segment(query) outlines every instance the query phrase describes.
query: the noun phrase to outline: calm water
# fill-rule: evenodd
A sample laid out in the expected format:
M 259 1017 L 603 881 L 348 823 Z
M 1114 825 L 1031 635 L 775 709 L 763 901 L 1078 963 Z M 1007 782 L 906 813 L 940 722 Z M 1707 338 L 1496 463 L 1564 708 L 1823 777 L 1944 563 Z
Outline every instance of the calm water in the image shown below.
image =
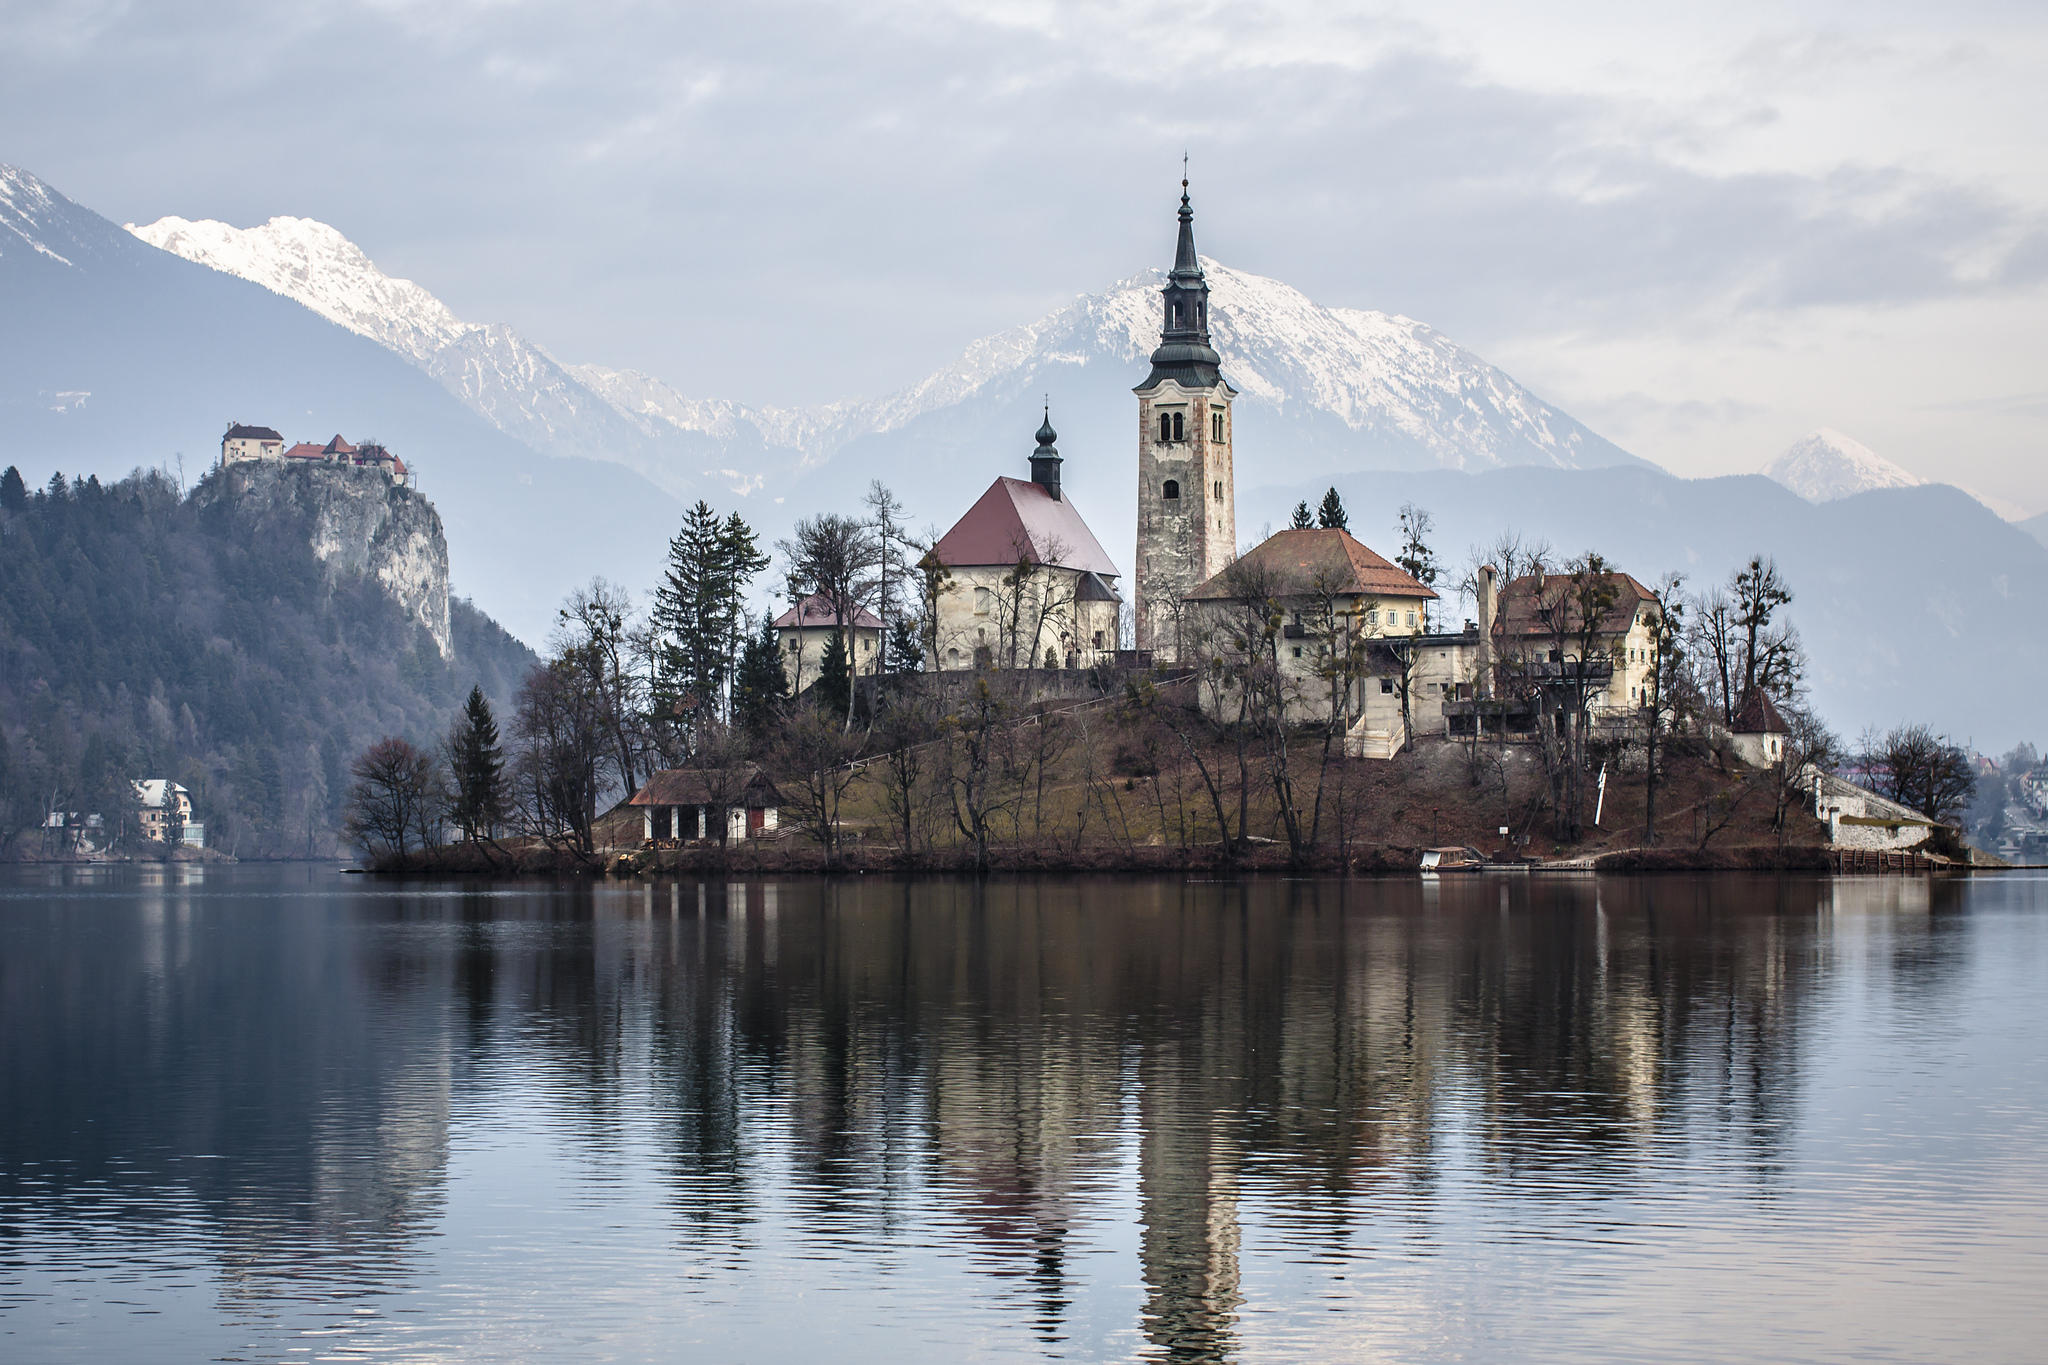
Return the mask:
M 52 1360 L 1401 1360 L 2042 1360 L 2048 1353 L 2048 881 L 1626 880 L 1211 884 L 1153 881 L 665 884 L 621 889 L 372 885 L 325 869 L 236 868 L 188 880 L 153 872 L 0 875 L 0 1360 Z

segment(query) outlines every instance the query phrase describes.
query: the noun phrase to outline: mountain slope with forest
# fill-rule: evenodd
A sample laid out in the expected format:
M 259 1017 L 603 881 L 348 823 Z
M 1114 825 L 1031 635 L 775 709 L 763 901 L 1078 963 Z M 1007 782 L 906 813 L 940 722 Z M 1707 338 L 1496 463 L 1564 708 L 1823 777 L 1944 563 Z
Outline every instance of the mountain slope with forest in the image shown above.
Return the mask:
M 10 839 L 54 809 L 101 813 L 112 823 L 133 804 L 128 780 L 164 776 L 187 786 L 211 847 L 245 856 L 331 854 L 347 788 L 346 765 L 363 745 L 388 733 L 436 743 L 475 683 L 503 709 L 534 656 L 470 603 L 446 597 L 446 551 L 436 513 L 416 492 L 387 484 L 370 494 L 346 484 L 383 478 L 361 470 L 217 470 L 186 497 L 163 475 L 146 471 L 112 483 L 56 476 L 34 495 L 8 479 L 0 506 L 0 738 L 0 833 Z M 336 500 L 358 501 L 382 499 L 387 516 L 338 515 Z M 395 555 L 406 556 L 408 591 L 386 569 Z M 360 530 L 361 545 L 335 545 L 335 529 Z M 439 563 L 441 578 L 420 588 L 416 574 Z
M 439 503 L 460 587 L 522 639 L 542 641 L 565 590 L 595 574 L 633 584 L 651 583 L 682 507 L 666 494 L 616 462 L 542 454 L 509 437 L 400 355 L 270 290 L 158 250 L 15 167 L 0 166 L 0 463 L 18 465 L 40 484 L 53 469 L 110 480 L 140 466 L 181 467 L 193 476 L 216 462 L 222 430 L 235 420 L 275 427 L 289 440 L 325 440 L 336 432 L 389 445 Z

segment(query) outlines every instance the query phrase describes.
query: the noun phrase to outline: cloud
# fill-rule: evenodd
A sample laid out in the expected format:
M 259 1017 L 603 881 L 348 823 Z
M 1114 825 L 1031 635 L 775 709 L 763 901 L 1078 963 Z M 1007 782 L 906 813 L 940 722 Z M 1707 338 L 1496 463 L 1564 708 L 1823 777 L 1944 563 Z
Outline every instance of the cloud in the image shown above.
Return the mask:
M 1815 139 L 1813 110 L 1856 81 L 1966 60 L 1969 34 L 1911 38 L 1823 17 L 1761 24 L 1693 81 L 1658 90 L 1672 37 L 1604 38 L 1584 12 L 1517 59 L 1479 18 L 1354 6 L 1223 3 L 759 4 L 742 8 L 531 0 L 160 3 L 132 11 L 96 0 L 60 0 L 0 18 L 3 153 L 118 221 L 177 213 L 252 223 L 286 211 L 333 221 L 392 272 L 421 280 L 465 317 L 508 322 L 564 357 L 649 370 L 692 392 L 766 401 L 812 401 L 885 391 L 943 362 L 960 345 L 1164 257 L 1182 151 L 1192 152 L 1201 244 L 1218 258 L 1290 281 L 1324 302 L 1407 312 L 1483 351 L 1523 338 L 1567 334 L 1660 335 L 1667 353 L 1689 335 L 1824 310 L 1887 309 L 2011 294 L 2048 274 L 2048 222 L 2015 180 L 1904 164 L 1860 136 Z M 1665 394 L 1666 422 L 1712 426 L 1714 402 Z

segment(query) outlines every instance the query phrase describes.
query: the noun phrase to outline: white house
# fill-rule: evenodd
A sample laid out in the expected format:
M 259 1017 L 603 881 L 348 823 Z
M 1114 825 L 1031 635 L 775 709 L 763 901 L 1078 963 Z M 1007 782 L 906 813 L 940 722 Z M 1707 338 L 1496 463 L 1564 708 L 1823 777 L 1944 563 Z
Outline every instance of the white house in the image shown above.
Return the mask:
M 823 596 L 813 593 L 772 621 L 786 680 L 793 694 L 819 681 L 829 648 L 842 636 L 838 614 Z M 881 663 L 884 622 L 864 608 L 857 608 L 850 628 L 843 633 L 852 676 L 874 675 Z

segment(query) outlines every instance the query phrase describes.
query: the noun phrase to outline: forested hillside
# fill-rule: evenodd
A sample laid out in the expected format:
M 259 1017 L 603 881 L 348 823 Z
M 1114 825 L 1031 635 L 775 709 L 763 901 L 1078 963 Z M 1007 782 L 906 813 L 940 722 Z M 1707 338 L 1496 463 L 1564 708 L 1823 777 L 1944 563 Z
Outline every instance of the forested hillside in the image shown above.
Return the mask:
M 305 502 L 221 495 L 218 471 L 186 497 L 162 474 L 140 472 L 108 485 L 58 476 L 31 493 L 10 467 L 0 485 L 0 823 L 9 847 L 50 808 L 103 813 L 111 825 L 133 805 L 128 779 L 164 776 L 187 785 L 211 846 L 246 857 L 331 852 L 346 792 L 346 764 L 363 745 L 387 733 L 436 742 L 474 683 L 503 703 L 534 659 L 528 650 L 466 601 L 449 603 L 450 658 L 369 572 L 342 572 L 315 556 Z M 394 487 L 393 499 L 418 496 Z

